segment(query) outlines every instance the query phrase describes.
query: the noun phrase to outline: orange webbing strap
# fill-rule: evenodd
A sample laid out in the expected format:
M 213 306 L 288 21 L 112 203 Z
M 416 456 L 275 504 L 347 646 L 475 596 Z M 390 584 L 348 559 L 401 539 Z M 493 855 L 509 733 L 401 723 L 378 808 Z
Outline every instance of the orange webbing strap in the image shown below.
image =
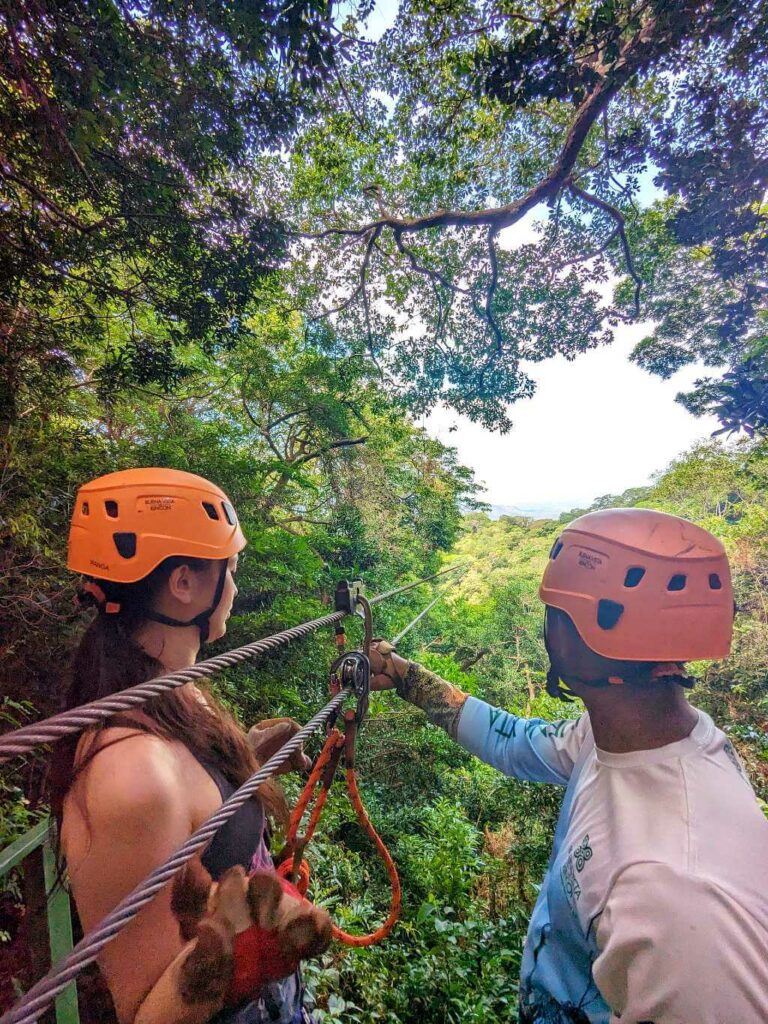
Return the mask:
M 401 887 L 396 867 L 392 858 L 383 841 L 374 828 L 367 814 L 358 788 L 354 760 L 354 753 L 357 724 L 354 712 L 348 710 L 344 715 L 345 733 L 345 764 L 347 789 L 359 822 L 372 840 L 384 862 L 390 880 L 392 895 L 388 917 L 380 927 L 370 934 L 359 936 L 350 934 L 332 924 L 333 936 L 349 946 L 363 947 L 375 944 L 388 936 L 399 917 L 401 908 Z
M 342 753 L 345 757 L 346 780 L 348 792 L 359 822 L 371 839 L 383 860 L 390 880 L 392 895 L 388 917 L 380 927 L 368 935 L 352 935 L 332 924 L 333 937 L 350 946 L 363 947 L 375 944 L 388 936 L 399 917 L 401 908 L 401 887 L 396 867 L 390 854 L 368 817 L 358 788 L 354 760 L 354 754 L 357 725 L 354 711 L 347 711 L 344 717 L 345 735 L 334 729 L 329 735 L 291 817 L 287 839 L 287 858 L 277 867 L 280 876 L 292 878 L 302 894 L 306 893 L 309 882 L 309 864 L 300 858 L 316 827 Z M 297 839 L 298 826 L 322 777 L 322 784 L 305 833 L 301 840 Z

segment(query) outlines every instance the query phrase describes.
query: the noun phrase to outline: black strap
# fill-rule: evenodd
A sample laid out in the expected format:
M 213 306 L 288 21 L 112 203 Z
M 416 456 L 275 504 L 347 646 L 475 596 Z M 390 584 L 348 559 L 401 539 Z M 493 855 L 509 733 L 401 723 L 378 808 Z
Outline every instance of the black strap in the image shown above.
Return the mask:
M 551 696 L 571 704 L 577 699 L 577 695 L 565 685 L 554 667 L 549 641 L 547 625 L 547 618 L 545 612 L 544 625 L 544 637 L 545 647 L 549 658 L 550 666 L 547 673 L 546 686 L 547 693 Z M 610 685 L 607 680 L 588 681 L 576 679 L 581 684 L 595 688 L 603 688 Z
M 226 575 L 228 567 L 228 560 L 224 560 L 221 564 L 219 576 L 211 605 L 208 609 L 191 619 L 186 621 L 175 619 L 153 610 L 146 612 L 146 618 L 168 626 L 185 628 L 191 626 L 197 626 L 200 632 L 200 639 L 201 645 L 207 641 L 210 628 L 210 618 L 216 610 L 221 600 L 226 580 Z

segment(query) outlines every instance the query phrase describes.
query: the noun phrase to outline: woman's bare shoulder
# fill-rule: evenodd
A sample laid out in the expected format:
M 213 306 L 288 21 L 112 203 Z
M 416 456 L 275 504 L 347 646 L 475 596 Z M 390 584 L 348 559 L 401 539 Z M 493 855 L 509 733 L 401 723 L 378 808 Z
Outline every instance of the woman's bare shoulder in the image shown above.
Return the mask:
M 111 821 L 137 817 L 144 819 L 164 815 L 171 804 L 177 805 L 184 791 L 183 776 L 177 745 L 167 740 L 130 727 L 111 727 L 84 736 L 77 748 L 76 763 L 84 765 L 77 784 L 87 805 L 88 815 L 91 820 Z

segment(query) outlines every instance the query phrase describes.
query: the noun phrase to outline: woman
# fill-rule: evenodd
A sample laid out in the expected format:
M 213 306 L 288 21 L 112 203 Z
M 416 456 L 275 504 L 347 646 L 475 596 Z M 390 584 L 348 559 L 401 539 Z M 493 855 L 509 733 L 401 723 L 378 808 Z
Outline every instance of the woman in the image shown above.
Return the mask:
M 72 707 L 195 663 L 202 644 L 222 638 L 237 590 L 234 580 L 239 554 L 246 543 L 233 508 L 220 488 L 193 474 L 167 469 L 139 469 L 110 474 L 89 483 L 78 492 L 70 534 L 68 568 L 86 575 L 85 593 L 97 605 L 97 615 L 85 633 L 74 658 L 67 704 Z M 254 733 L 256 751 L 228 713 L 196 684 L 188 684 L 58 745 L 52 773 L 52 802 L 73 894 L 84 930 L 90 930 L 149 873 L 173 853 L 293 731 L 279 726 Z M 218 1012 L 227 1002 L 225 990 L 188 1001 L 178 994 L 178 970 L 197 940 L 184 944 L 173 910 L 169 885 L 105 948 L 99 960 L 121 1024 L 199 1024 L 211 1020 L 256 1024 L 306 1021 L 297 959 L 291 962 L 292 975 L 262 987 L 256 1000 Z M 236 869 L 242 890 L 246 871 L 274 872 L 266 841 L 266 813 L 285 814 L 280 790 L 267 783 L 216 834 L 200 860 L 214 880 Z M 327 945 L 327 915 L 313 907 L 311 923 L 322 934 L 314 949 Z M 285 768 L 304 767 L 305 757 L 299 752 Z

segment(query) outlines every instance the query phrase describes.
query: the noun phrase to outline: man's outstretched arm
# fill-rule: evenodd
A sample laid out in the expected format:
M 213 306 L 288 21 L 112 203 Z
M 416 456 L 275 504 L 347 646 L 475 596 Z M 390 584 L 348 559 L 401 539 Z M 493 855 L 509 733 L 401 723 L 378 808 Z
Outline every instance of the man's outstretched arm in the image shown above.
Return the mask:
M 402 698 L 424 710 L 430 722 L 442 728 L 465 749 L 507 775 L 530 781 L 567 784 L 581 745 L 591 737 L 588 717 L 550 722 L 544 720 L 518 717 L 472 696 L 420 665 L 406 661 L 380 645 L 384 657 L 379 658 L 377 649 L 373 651 L 372 665 L 375 674 L 383 666 L 387 671 L 382 674 L 391 681 Z

